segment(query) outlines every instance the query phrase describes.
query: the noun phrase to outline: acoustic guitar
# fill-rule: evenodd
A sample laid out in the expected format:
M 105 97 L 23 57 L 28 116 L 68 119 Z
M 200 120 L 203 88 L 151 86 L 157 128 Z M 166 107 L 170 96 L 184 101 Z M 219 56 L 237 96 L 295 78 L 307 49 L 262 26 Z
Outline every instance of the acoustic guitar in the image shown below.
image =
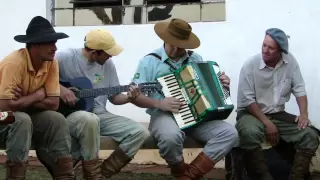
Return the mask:
M 59 112 L 66 116 L 67 115 L 73 112 L 80 110 L 87 111 L 89 112 L 93 110 L 94 104 L 94 98 L 103 95 L 112 96 L 112 95 L 124 92 L 128 92 L 129 90 L 130 85 L 126 85 L 113 87 L 101 88 L 97 88 L 93 89 L 93 86 L 91 82 L 88 78 L 84 77 L 79 77 L 70 80 L 66 80 L 60 79 L 60 84 L 74 92 L 76 97 L 79 99 L 76 103 L 75 106 L 71 107 L 68 105 L 64 103 L 62 99 L 60 99 L 60 104 L 58 109 L 58 113 Z M 162 88 L 161 84 L 157 82 L 146 82 L 148 83 L 144 83 L 138 84 L 140 91 L 147 95 L 161 90 Z

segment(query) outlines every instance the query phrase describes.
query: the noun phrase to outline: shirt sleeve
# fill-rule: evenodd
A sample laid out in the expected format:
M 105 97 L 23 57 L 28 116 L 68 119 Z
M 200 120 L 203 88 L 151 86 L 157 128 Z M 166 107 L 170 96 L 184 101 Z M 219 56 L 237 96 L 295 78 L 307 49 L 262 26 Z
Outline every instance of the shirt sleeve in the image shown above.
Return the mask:
M 254 82 L 252 74 L 248 73 L 246 69 L 248 67 L 243 67 L 240 71 L 239 81 L 238 88 L 238 95 L 237 99 L 238 107 L 243 107 L 243 108 L 247 107 L 253 103 L 257 101 L 256 100 L 254 88 Z
M 202 56 L 195 52 L 193 52 L 191 56 L 188 58 L 192 59 L 192 62 L 203 62 L 203 60 Z
M 9 63 L 6 64 L 1 67 L 0 72 L 0 99 L 12 99 L 14 98 L 14 94 L 12 92 L 13 88 L 17 87 L 18 84 L 22 85 L 21 71 L 22 69 L 15 64 Z
M 60 96 L 60 92 L 59 75 L 59 70 L 58 63 L 56 59 L 54 59 L 49 70 L 46 83 L 45 82 L 45 87 L 47 96 Z
M 305 88 L 305 85 L 304 80 L 302 76 L 302 74 L 300 70 L 300 68 L 298 64 L 297 63 L 293 71 L 292 78 L 292 91 L 291 89 L 292 94 L 296 97 L 299 97 L 307 95 Z

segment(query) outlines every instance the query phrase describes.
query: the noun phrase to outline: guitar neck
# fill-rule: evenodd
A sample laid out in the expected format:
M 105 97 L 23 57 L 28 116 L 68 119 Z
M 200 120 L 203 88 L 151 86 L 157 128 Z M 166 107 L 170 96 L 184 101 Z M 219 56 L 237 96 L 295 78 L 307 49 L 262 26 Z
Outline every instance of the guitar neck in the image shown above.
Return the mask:
M 76 97 L 79 98 L 83 98 L 94 97 L 106 95 L 117 94 L 123 92 L 127 92 L 129 89 L 129 85 L 125 85 L 121 86 L 118 86 L 105 88 L 87 89 L 78 90 L 76 93 Z

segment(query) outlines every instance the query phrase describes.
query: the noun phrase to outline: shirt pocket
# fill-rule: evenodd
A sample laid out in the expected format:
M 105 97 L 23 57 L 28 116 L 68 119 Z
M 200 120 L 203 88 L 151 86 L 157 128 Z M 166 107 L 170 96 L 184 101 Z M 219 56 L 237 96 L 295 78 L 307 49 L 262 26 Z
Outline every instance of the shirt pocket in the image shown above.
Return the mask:
M 290 95 L 291 91 L 291 89 L 292 79 L 290 78 L 285 78 L 281 83 L 280 85 L 281 89 L 281 97 L 285 97 L 289 95 Z

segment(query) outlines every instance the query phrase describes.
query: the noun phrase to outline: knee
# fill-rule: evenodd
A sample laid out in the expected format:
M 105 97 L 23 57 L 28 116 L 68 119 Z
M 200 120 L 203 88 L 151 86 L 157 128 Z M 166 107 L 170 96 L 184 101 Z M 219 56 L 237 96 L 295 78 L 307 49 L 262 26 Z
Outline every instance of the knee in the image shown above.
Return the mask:
M 84 129 L 89 129 L 89 130 L 98 132 L 99 130 L 99 124 L 100 120 L 98 116 L 93 113 L 87 112 L 81 112 L 80 117 Z
M 241 128 L 239 131 L 238 129 L 239 133 L 239 134 L 241 141 L 245 140 L 254 141 L 261 141 L 262 143 L 264 135 L 259 128 L 258 128 L 254 126 L 249 126 L 247 127 Z
M 138 123 L 137 126 L 136 125 L 133 131 L 135 135 L 136 138 L 142 140 L 140 141 L 145 141 L 150 135 L 149 131 L 141 125 Z
M 312 144 L 312 149 L 318 149 L 319 145 L 319 136 L 318 134 L 314 129 L 310 128 L 306 128 L 305 131 L 306 131 L 305 140 L 302 141 L 308 141 L 311 146 Z
M 60 113 L 53 111 L 44 111 L 46 112 L 42 112 L 44 113 L 44 117 L 48 117 L 47 118 L 42 120 L 47 122 L 45 123 L 52 128 L 57 129 L 63 128 L 67 128 L 67 123 L 65 117 Z
M 184 137 L 184 133 L 179 131 L 170 131 L 166 132 L 165 131 L 162 135 L 161 133 L 159 140 L 158 138 L 159 144 L 163 144 L 164 146 L 171 147 L 179 145 L 183 146 L 181 145 L 183 145 Z
M 16 127 L 18 131 L 15 132 L 28 133 L 32 133 L 32 122 L 31 118 L 28 114 L 21 112 L 16 112 L 14 116 L 15 116 L 15 121 L 12 125 L 15 129 Z
M 237 129 L 232 125 L 231 124 L 227 124 L 223 129 L 222 131 L 224 132 L 223 134 L 227 141 L 232 142 L 230 143 L 235 144 L 237 141 L 239 136 L 238 133 Z

